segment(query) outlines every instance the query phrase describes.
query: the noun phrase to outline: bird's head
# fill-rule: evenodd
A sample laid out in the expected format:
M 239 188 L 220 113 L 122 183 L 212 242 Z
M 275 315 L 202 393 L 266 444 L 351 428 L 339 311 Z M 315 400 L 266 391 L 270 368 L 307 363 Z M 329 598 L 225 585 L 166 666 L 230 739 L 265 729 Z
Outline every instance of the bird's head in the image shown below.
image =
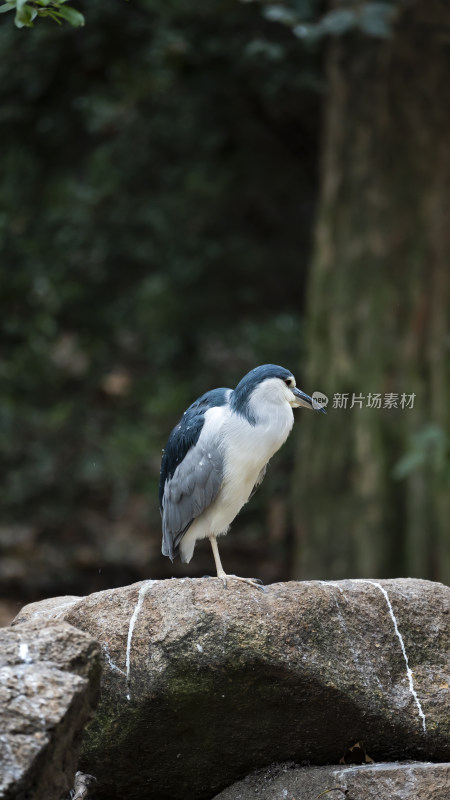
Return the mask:
M 232 395 L 231 404 L 235 411 L 249 417 L 255 411 L 264 407 L 268 409 L 272 406 L 288 405 L 292 408 L 304 407 L 317 410 L 326 413 L 323 408 L 314 406 L 311 397 L 296 387 L 295 376 L 288 370 L 277 365 L 267 364 L 255 368 L 246 375 L 238 384 Z

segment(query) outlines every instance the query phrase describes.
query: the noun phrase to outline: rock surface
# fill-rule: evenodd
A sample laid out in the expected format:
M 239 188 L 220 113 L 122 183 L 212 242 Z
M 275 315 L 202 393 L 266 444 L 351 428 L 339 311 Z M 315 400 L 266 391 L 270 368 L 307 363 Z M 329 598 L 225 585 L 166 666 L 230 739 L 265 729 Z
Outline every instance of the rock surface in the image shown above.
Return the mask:
M 329 766 L 300 768 L 289 765 L 279 765 L 258 772 L 237 783 L 220 793 L 214 800 L 280 800 L 317 800 L 317 797 L 353 800 L 448 800 L 450 796 L 450 763 L 439 764 L 412 762 L 410 763 L 384 763 L 352 767 Z
M 60 800 L 73 785 L 81 743 L 81 732 L 91 713 L 98 696 L 100 676 L 99 645 L 90 636 L 63 622 L 49 621 L 43 626 L 42 621 L 33 621 L 0 631 L 0 800 Z
M 275 584 L 263 592 L 232 580 L 226 590 L 217 579 L 148 581 L 82 598 L 59 598 L 25 607 L 16 620 L 40 620 L 56 615 L 100 640 L 104 661 L 102 695 L 97 714 L 86 732 L 80 769 L 97 776 L 97 797 L 118 799 L 208 798 L 253 771 L 275 761 L 319 764 L 336 763 L 357 741 L 363 741 L 368 754 L 377 761 L 401 759 L 450 760 L 450 710 L 448 700 L 448 669 L 450 590 L 440 584 L 417 580 L 318 582 Z

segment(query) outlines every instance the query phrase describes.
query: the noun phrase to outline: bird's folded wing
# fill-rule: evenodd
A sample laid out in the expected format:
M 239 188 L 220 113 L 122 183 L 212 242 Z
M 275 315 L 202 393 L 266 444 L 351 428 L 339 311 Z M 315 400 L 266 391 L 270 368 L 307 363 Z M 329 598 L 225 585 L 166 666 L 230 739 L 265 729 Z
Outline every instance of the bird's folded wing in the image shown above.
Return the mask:
M 172 477 L 166 480 L 162 499 L 163 553 L 173 558 L 177 550 L 182 537 L 192 523 L 205 509 L 209 507 L 216 497 L 223 481 L 223 459 L 219 449 L 210 442 L 207 449 L 203 443 L 201 434 L 197 444 L 190 449 L 183 460 L 176 469 Z
M 223 457 L 220 448 L 220 431 L 224 416 L 224 411 L 231 393 L 231 389 L 221 388 L 207 392 L 190 406 L 171 433 L 162 459 L 159 492 L 163 531 L 162 553 L 173 559 L 182 537 L 194 520 L 213 502 L 222 484 L 223 476 Z

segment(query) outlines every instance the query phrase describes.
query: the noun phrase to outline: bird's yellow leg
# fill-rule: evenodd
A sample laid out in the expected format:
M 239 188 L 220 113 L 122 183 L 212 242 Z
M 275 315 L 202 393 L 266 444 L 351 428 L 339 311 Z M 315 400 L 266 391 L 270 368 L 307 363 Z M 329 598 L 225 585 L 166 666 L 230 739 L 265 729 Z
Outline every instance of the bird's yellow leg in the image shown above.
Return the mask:
M 223 568 L 220 557 L 218 547 L 216 536 L 210 535 L 209 539 L 212 547 L 215 563 L 217 573 L 217 577 L 221 579 L 225 588 L 227 588 L 227 579 L 234 579 L 248 584 L 253 587 L 264 591 L 264 588 L 257 579 L 247 578 L 226 574 Z
M 216 537 L 211 535 L 209 538 L 212 548 L 217 573 L 217 577 L 222 579 L 226 588 L 226 574 L 223 568 L 221 561 Z

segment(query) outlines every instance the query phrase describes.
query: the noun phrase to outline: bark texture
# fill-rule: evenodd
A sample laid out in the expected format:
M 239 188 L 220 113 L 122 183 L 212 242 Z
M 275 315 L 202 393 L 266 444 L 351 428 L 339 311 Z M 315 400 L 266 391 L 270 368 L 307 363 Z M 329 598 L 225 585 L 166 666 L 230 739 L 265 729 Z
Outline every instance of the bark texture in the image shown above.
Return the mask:
M 328 418 L 308 419 L 300 438 L 294 496 L 297 524 L 296 578 L 408 575 L 450 581 L 448 538 L 450 505 L 444 437 L 450 429 L 449 371 L 450 251 L 450 105 L 447 98 L 450 81 L 450 9 L 443 3 L 425 0 L 407 5 L 390 40 L 377 40 L 355 35 L 332 41 L 328 56 L 329 91 L 323 148 L 322 192 L 308 302 L 308 360 L 304 384 L 330 395 L 349 393 L 347 409 L 333 409 L 330 401 Z M 408 450 L 412 437 L 432 425 L 436 426 L 425 464 L 400 481 L 393 477 L 394 466 Z M 366 408 L 369 393 L 415 394 L 414 408 Z M 350 407 L 353 394 L 365 396 L 361 406 Z

